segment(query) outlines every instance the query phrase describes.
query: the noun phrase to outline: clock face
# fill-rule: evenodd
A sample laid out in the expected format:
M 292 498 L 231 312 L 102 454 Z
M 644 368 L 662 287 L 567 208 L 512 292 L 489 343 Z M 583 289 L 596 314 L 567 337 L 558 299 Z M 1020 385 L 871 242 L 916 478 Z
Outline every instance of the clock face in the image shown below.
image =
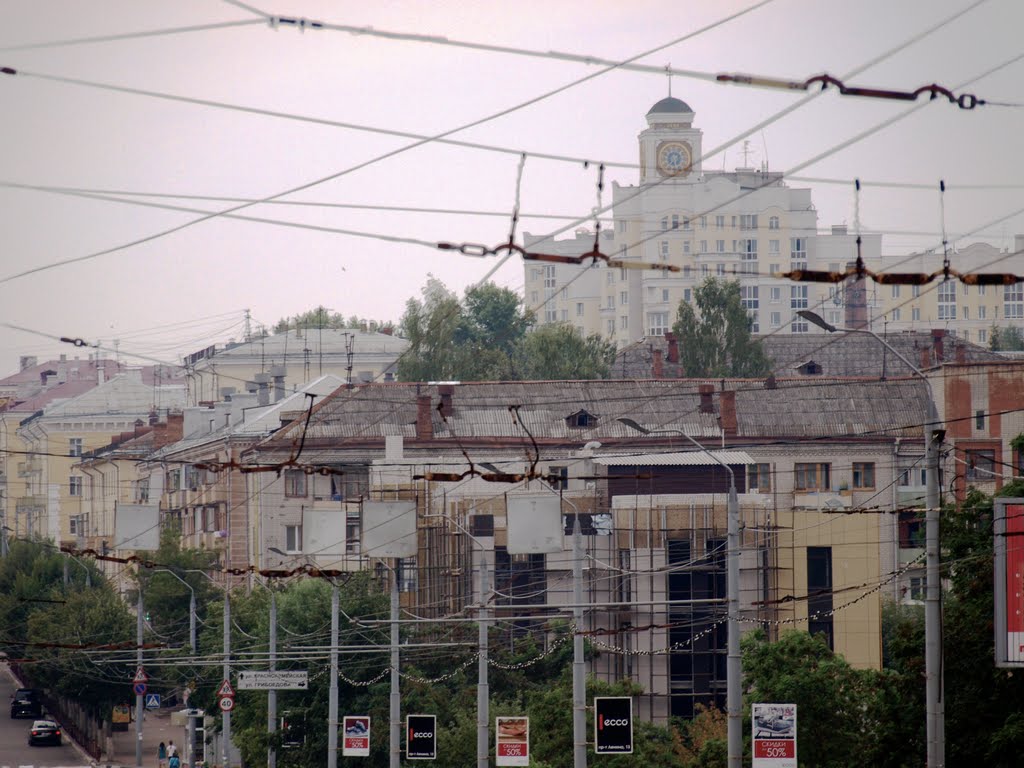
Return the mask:
M 658 147 L 657 156 L 657 166 L 660 173 L 665 176 L 687 175 L 690 171 L 692 164 L 692 157 L 689 145 L 682 142 L 665 142 Z

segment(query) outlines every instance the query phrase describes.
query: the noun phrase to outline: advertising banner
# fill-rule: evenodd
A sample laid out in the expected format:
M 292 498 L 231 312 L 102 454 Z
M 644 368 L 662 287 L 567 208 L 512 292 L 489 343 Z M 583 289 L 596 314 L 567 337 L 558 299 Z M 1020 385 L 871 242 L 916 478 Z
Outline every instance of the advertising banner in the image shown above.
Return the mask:
M 996 498 L 994 502 L 994 513 L 993 526 L 994 532 L 995 664 L 1000 667 L 1024 667 L 1024 498 Z
M 633 753 L 632 702 L 631 697 L 596 697 L 594 701 L 595 717 L 595 754 L 629 754 Z
M 796 741 L 797 725 L 795 704 L 753 703 L 751 715 L 753 738 L 753 768 L 797 768 L 797 746 Z
M 496 717 L 496 766 L 529 766 L 529 719 L 523 715 L 516 717 Z
M 424 759 L 431 760 L 436 759 L 436 715 L 408 715 L 406 729 L 407 736 L 406 755 L 407 759 Z
M 360 757 L 367 757 L 370 753 L 370 716 L 343 716 L 343 756 Z

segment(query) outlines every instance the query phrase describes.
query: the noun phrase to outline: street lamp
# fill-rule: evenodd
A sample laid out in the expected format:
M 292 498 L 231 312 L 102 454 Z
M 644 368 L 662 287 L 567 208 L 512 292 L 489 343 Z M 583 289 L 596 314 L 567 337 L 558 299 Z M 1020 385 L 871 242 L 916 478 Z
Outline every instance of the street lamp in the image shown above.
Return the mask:
M 944 704 L 942 677 L 941 599 L 940 574 L 939 446 L 945 437 L 945 430 L 940 428 L 931 382 L 925 374 L 879 335 L 866 328 L 839 328 L 827 322 L 813 311 L 801 310 L 797 314 L 812 324 L 828 332 L 862 333 L 873 337 L 900 360 L 917 376 L 925 382 L 928 399 L 928 421 L 923 425 L 926 454 L 926 576 L 925 631 L 926 699 L 927 768 L 940 768 L 945 765 Z
M 672 428 L 648 429 L 632 419 L 619 418 L 620 423 L 644 435 L 675 434 L 683 436 L 725 469 L 728 473 L 730 482 L 727 506 L 727 598 L 728 606 L 727 629 L 727 726 L 728 762 L 729 768 L 741 768 L 743 751 L 741 686 L 742 664 L 740 649 L 739 606 L 739 506 L 733 469 L 683 430 Z
M 153 569 L 152 574 L 166 573 L 172 576 L 184 585 L 190 592 L 189 620 L 190 642 L 190 647 L 194 663 L 197 650 L 196 603 L 195 590 L 188 582 L 169 569 Z M 189 707 L 187 750 L 189 754 L 189 765 L 195 765 L 197 753 L 196 734 L 196 724 L 194 715 Z

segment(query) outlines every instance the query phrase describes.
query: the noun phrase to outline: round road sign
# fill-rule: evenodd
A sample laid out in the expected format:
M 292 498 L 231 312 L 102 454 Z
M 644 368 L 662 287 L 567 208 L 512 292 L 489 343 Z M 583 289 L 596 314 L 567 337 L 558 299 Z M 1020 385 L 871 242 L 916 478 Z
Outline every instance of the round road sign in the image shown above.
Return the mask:
M 135 682 L 133 686 L 134 693 L 139 696 L 145 695 L 147 691 L 147 686 L 145 682 Z
M 224 697 L 220 698 L 218 704 L 221 711 L 225 712 L 229 712 L 233 709 L 234 703 L 234 698 Z

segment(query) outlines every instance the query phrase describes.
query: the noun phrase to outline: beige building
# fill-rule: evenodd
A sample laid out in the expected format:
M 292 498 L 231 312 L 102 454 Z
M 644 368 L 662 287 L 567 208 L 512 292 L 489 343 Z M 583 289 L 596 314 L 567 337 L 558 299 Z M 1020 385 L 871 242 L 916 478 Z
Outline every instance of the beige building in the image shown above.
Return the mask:
M 385 333 L 357 329 L 309 328 L 287 331 L 221 347 L 212 346 L 185 357 L 183 363 L 188 372 L 189 400 L 192 405 L 215 402 L 232 393 L 255 393 L 261 406 L 276 401 L 324 375 L 336 376 L 344 383 L 362 383 L 394 380 L 397 360 L 408 347 L 407 340 Z
M 766 381 L 619 381 L 366 386 L 338 390 L 317 409 L 307 428 L 297 420 L 243 454 L 243 461 L 266 466 L 290 460 L 300 439 L 304 445 L 300 466 L 285 466 L 280 475 L 250 475 L 249 496 L 259 520 L 255 548 L 261 568 L 291 567 L 303 563 L 346 570 L 372 568 L 384 579 L 386 567 L 364 553 L 365 500 L 413 501 L 417 517 L 416 556 L 396 562 L 404 605 L 424 617 L 465 616 L 480 600 L 478 576 L 484 560 L 493 574 L 494 608 L 503 625 L 544 645 L 553 638 L 540 629 L 572 604 L 570 537 L 562 532 L 559 548 L 544 555 L 509 552 L 509 500 L 519 492 L 558 495 L 565 526 L 579 513 L 585 541 L 586 630 L 599 652 L 588 671 L 604 679 L 632 678 L 645 688 L 638 711 L 650 719 L 692 715 L 696 703 L 723 703 L 725 694 L 725 509 L 729 478 L 718 462 L 727 463 L 735 477 L 742 517 L 740 616 L 745 630 L 763 625 L 773 637 L 789 626 L 819 632 L 857 668 L 880 668 L 881 598 L 902 575 L 889 566 L 898 526 L 875 515 L 842 513 L 876 506 L 893 513 L 896 457 L 923 454 L 920 430 L 893 428 L 900 423 L 919 424 L 926 411 L 925 386 L 919 378 L 882 381 L 781 379 Z M 663 434 L 643 436 L 618 419 L 627 417 Z M 463 450 L 490 480 L 470 474 Z M 714 449 L 699 452 L 679 431 Z M 533 470 L 547 480 L 516 481 Z

